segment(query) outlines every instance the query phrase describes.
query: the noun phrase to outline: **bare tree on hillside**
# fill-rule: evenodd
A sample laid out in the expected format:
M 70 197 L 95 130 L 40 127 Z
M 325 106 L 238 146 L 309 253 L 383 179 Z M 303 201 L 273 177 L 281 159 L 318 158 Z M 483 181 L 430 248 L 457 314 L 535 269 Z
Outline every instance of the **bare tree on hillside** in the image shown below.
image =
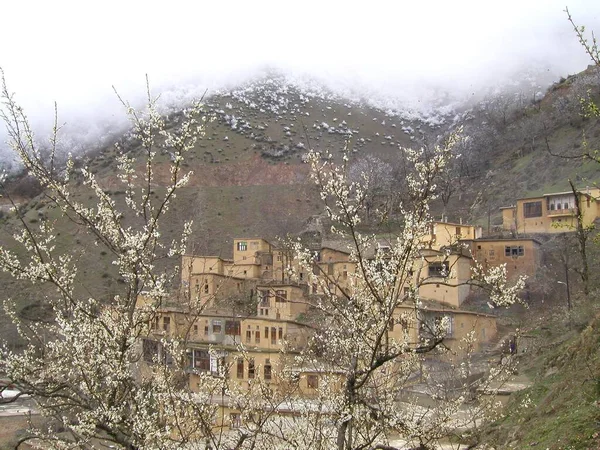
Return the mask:
M 390 191 L 393 179 L 392 177 L 393 169 L 391 165 L 370 154 L 359 159 L 350 166 L 349 173 L 349 177 L 352 181 L 359 182 L 364 185 L 365 189 L 363 199 L 364 210 L 366 215 L 366 220 L 369 221 L 373 212 L 380 204 L 384 205 L 390 201 L 391 195 Z

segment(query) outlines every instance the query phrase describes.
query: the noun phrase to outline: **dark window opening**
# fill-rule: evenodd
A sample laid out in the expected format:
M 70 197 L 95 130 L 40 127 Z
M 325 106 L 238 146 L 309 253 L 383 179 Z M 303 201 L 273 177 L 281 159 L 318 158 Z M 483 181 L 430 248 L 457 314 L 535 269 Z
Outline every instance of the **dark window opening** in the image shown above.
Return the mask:
M 241 333 L 241 326 L 240 321 L 232 321 L 229 320 L 225 321 L 225 334 L 228 335 L 235 336 L 239 336 Z
M 204 350 L 194 350 L 194 366 L 197 370 L 206 371 L 210 371 L 210 355 L 208 351 Z
M 523 246 L 505 246 L 505 257 L 520 257 L 524 256 L 524 250 Z
M 530 202 L 524 203 L 524 218 L 541 217 L 542 215 L 542 203 L 541 201 L 537 201 L 535 202 Z
M 147 340 L 143 340 L 143 358 L 145 362 L 151 363 L 155 362 L 158 358 L 159 347 L 159 343 L 155 341 L 149 340 L 145 339 Z
M 434 262 L 429 264 L 429 277 L 436 277 L 443 278 L 449 276 L 449 262 Z
M 236 363 L 237 371 L 237 378 L 244 378 L 244 360 L 242 357 L 238 357 L 240 358 L 237 358 L 237 365 Z

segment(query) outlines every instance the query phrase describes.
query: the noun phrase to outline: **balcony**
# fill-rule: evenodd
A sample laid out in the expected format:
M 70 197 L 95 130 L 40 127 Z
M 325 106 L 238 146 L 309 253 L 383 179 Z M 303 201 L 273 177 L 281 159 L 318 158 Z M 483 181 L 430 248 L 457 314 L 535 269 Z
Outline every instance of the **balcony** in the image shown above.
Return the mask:
M 571 208 L 567 209 L 562 209 L 548 210 L 546 215 L 551 218 L 556 217 L 570 217 L 575 216 L 576 213 L 575 208 Z

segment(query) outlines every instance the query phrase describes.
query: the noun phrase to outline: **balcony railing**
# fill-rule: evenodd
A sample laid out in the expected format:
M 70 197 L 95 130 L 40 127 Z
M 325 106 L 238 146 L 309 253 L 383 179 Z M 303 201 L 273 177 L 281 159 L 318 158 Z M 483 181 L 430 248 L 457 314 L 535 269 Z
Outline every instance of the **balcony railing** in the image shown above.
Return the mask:
M 562 209 L 548 210 L 547 212 L 547 216 L 550 217 L 556 217 L 573 216 L 577 213 L 576 212 L 575 208 L 570 208 L 568 209 Z

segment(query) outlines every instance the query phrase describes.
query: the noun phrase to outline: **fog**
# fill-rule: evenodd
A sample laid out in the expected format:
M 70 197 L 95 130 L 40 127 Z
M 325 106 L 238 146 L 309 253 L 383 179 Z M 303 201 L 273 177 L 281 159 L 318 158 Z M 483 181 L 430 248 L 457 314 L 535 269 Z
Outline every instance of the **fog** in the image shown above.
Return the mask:
M 550 80 L 583 70 L 589 62 L 566 17 L 564 0 L 492 1 L 378 1 L 360 2 L 307 0 L 299 2 L 263 1 L 166 2 L 116 1 L 88 2 L 4 1 L 0 18 L 0 63 L 10 89 L 26 110 L 40 136 L 51 125 L 55 100 L 64 126 L 66 145 L 78 150 L 96 145 L 101 137 L 124 126 L 124 114 L 112 86 L 133 103 L 139 104 L 145 92 L 145 77 L 148 73 L 153 91 L 162 93 L 163 101 L 172 104 L 184 103 L 205 92 L 236 85 L 275 68 L 295 80 L 312 80 L 339 94 L 372 98 L 380 102 L 428 110 L 442 91 L 457 99 L 480 94 L 529 73 L 544 74 L 539 80 L 540 88 Z M 592 0 L 569 1 L 568 8 L 577 23 L 600 32 L 600 2 Z M 2 129 L 0 137 L 4 143 L 6 135 Z

